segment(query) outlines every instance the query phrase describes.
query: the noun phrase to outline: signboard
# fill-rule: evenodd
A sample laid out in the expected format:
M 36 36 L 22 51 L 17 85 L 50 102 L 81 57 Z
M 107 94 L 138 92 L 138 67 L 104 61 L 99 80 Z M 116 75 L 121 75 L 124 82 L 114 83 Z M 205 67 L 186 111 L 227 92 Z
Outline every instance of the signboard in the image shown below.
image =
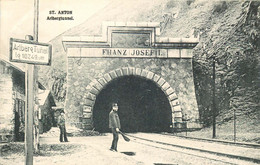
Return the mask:
M 51 64 L 51 60 L 52 48 L 50 44 L 34 42 L 35 41 L 23 40 L 11 38 L 10 39 L 10 61 L 14 62 L 18 62 L 32 64 L 46 65 L 50 65 Z
M 168 50 L 166 49 L 162 49 L 142 48 L 88 48 L 80 49 L 80 52 L 78 48 L 71 48 L 69 49 L 68 50 L 68 56 L 73 57 L 114 57 L 121 58 L 119 57 L 128 58 L 167 58 L 168 56 Z

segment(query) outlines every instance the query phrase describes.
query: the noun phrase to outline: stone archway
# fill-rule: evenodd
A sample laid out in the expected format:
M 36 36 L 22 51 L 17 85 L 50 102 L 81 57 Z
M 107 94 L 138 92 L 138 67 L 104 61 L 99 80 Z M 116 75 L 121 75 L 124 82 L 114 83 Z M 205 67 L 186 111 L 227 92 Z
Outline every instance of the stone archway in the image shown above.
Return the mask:
M 145 69 L 130 67 L 122 67 L 124 68 L 119 68 L 111 71 L 101 76 L 101 78 L 93 80 L 90 84 L 86 87 L 87 91 L 86 95 L 84 96 L 85 100 L 85 105 L 83 109 L 83 117 L 85 118 L 89 118 L 92 122 L 92 126 L 93 124 L 93 108 L 97 97 L 101 90 L 111 81 L 119 77 L 132 75 L 135 76 L 139 76 L 146 79 L 153 81 L 164 93 L 168 100 L 170 104 L 172 113 L 172 124 L 174 127 L 174 123 L 183 121 L 182 120 L 182 112 L 178 98 L 174 90 L 171 86 L 164 78 L 157 74 Z

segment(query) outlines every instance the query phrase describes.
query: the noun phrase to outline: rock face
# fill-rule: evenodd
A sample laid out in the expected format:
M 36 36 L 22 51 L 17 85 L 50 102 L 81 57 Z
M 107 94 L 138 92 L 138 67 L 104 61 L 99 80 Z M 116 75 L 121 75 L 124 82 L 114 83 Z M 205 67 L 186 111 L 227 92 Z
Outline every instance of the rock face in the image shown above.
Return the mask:
M 80 128 L 89 129 L 93 129 L 93 108 L 96 103 L 96 99 L 101 91 L 110 83 L 120 77 L 129 76 L 141 77 L 145 80 L 153 81 L 160 90 L 164 92 L 171 109 L 171 127 L 183 127 L 183 118 L 189 121 L 189 127 L 194 128 L 200 127 L 198 122 L 199 116 L 195 95 L 192 66 L 192 53 L 190 50 L 197 44 L 197 40 L 193 38 L 189 39 L 161 38 L 157 35 L 160 31 L 158 24 L 152 23 L 118 23 L 110 22 L 103 25 L 103 37 L 72 37 L 64 38 L 63 42 L 67 51 L 68 63 L 67 84 L 68 86 L 65 107 L 67 118 L 70 125 L 75 125 Z M 147 35 L 137 37 L 125 35 L 128 32 L 136 33 L 141 34 L 150 34 L 151 38 L 147 38 Z M 115 39 L 112 34 L 116 32 L 124 35 Z M 117 41 L 115 46 L 111 43 L 111 41 Z M 137 47 L 141 44 L 144 48 Z M 151 36 L 157 36 L 155 39 Z M 128 46 L 133 44 L 133 47 Z

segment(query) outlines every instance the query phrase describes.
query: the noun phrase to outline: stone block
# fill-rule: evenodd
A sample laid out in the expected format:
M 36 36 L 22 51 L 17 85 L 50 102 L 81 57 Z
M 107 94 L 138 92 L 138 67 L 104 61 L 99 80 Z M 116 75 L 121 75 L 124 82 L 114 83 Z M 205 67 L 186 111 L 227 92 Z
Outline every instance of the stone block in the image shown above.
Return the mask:
M 93 80 L 88 84 L 92 87 L 93 87 L 96 81 L 97 80 Z
M 109 71 L 109 75 L 110 75 L 112 79 L 114 79 L 118 77 L 115 71 L 111 71 L 110 73 Z
M 97 81 L 103 86 L 104 86 L 108 83 L 107 82 L 105 78 L 101 78 Z
M 162 87 L 162 88 L 165 92 L 169 87 L 170 89 L 170 84 L 167 82 L 165 82 Z
M 180 50 L 178 49 L 173 49 L 171 50 L 172 49 L 168 50 L 168 57 L 171 58 L 180 58 L 181 57 Z M 176 64 L 175 63 L 171 64 L 174 65 L 171 67 L 175 68 L 176 66 Z
M 161 77 L 158 82 L 158 85 L 162 86 L 166 81 L 164 81 L 166 80 Z
M 181 119 L 179 118 L 177 118 L 175 119 L 174 128 L 183 128 L 183 124 Z
M 181 106 L 180 105 L 176 105 L 174 106 L 173 104 L 172 106 L 174 110 L 174 112 L 178 112 L 181 111 Z
M 82 118 L 82 123 L 85 124 L 90 125 L 92 122 L 91 118 Z
M 142 76 L 141 75 L 142 69 L 138 68 L 136 68 L 136 75 Z
M 92 88 L 92 86 L 88 85 L 86 88 L 87 91 L 90 91 Z
M 71 49 L 67 49 L 67 56 L 69 57 L 76 56 L 80 55 L 80 49 L 82 48 L 69 48 Z
M 174 118 L 174 114 L 173 112 L 171 118 L 172 116 L 172 123 L 174 123 L 175 119 Z
M 169 40 L 170 43 L 175 43 L 182 42 L 182 38 L 174 38 L 170 37 Z
M 181 111 L 175 111 L 174 116 L 175 117 L 177 117 L 182 118 L 182 114 Z
M 103 87 L 97 80 L 94 85 L 94 86 L 97 90 L 101 91 Z
M 168 43 L 169 42 L 169 38 L 167 37 L 157 37 L 157 42 L 164 43 Z
M 86 97 L 86 98 L 94 101 L 96 99 L 96 95 L 89 92 Z
M 148 72 L 146 77 L 149 79 L 153 79 L 154 73 L 149 71 Z
M 125 68 L 122 68 L 123 75 L 129 75 L 129 71 L 127 67 L 123 67 Z
M 91 113 L 92 111 L 92 106 L 85 106 L 87 105 L 83 106 L 83 113 Z
M 170 94 L 174 93 L 173 87 L 172 89 L 171 87 L 167 89 L 166 92 L 167 95 L 172 95 Z
M 129 75 L 135 75 L 135 68 L 131 67 L 129 69 Z
M 179 105 L 179 100 L 177 99 L 172 101 L 171 100 L 171 105 L 174 107 Z
M 172 101 L 178 99 L 178 98 L 176 94 L 177 93 L 173 93 L 168 96 L 170 101 Z
M 111 75 L 110 77 L 110 73 L 109 75 L 108 73 L 104 75 L 105 80 L 108 82 L 112 80 Z
M 156 28 L 155 34 L 157 35 L 157 36 L 161 34 L 160 28 Z
M 92 113 L 83 113 L 83 121 L 85 117 L 86 118 L 91 119 L 92 117 Z
M 94 105 L 94 101 L 89 99 L 86 99 L 86 100 L 85 104 L 89 106 L 93 106 Z
M 174 119 L 175 123 L 182 122 L 182 118 L 180 117 L 175 117 Z
M 141 76 L 143 77 L 147 77 L 148 71 L 146 70 L 142 70 Z
M 160 78 L 160 76 L 156 74 L 155 74 L 153 78 L 153 79 L 156 83 Z
M 96 95 L 100 92 L 94 87 L 92 87 L 90 91 L 90 93 L 94 94 L 95 95 Z
M 121 69 L 117 69 L 115 70 L 118 77 L 123 76 L 123 73 Z

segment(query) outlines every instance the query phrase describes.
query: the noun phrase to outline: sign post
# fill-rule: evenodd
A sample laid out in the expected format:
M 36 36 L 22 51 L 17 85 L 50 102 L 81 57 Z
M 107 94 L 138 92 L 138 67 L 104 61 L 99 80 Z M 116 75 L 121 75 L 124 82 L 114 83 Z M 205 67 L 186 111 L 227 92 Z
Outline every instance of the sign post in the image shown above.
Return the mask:
M 33 41 L 33 37 L 28 35 L 26 38 L 27 40 L 16 39 L 12 38 L 10 40 L 10 61 L 14 62 L 25 63 L 26 63 L 26 78 L 25 76 L 26 82 L 26 99 L 25 122 L 25 147 L 26 165 L 32 165 L 33 163 L 33 148 L 34 150 L 33 144 L 34 140 L 33 139 L 33 131 L 34 107 L 35 89 L 37 85 L 34 84 L 35 82 L 34 74 L 35 70 L 35 64 L 44 65 L 50 65 L 51 63 L 51 56 L 52 48 L 50 44 L 42 43 L 40 43 Z
M 25 158 L 26 156 L 25 164 L 28 165 L 32 165 L 33 163 L 33 126 L 34 102 L 34 65 L 30 64 L 26 64 L 26 87 L 26 99 L 25 118 Z M 29 40 L 33 38 L 30 36 L 26 36 Z

